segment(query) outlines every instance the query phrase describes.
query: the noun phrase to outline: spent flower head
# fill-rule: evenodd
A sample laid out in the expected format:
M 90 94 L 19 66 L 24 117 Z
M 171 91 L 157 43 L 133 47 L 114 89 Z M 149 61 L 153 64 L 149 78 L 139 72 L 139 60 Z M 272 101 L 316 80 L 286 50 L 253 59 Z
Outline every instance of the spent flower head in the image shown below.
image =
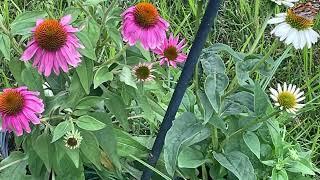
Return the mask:
M 77 130 L 73 130 L 68 132 L 67 132 L 64 138 L 65 146 L 70 149 L 74 149 L 79 148 L 82 140 L 83 139 L 79 131 Z
M 136 77 L 139 82 L 143 82 L 153 80 L 155 76 L 151 73 L 155 70 L 152 69 L 153 66 L 152 63 L 139 63 L 139 64 L 133 67 L 133 73 Z

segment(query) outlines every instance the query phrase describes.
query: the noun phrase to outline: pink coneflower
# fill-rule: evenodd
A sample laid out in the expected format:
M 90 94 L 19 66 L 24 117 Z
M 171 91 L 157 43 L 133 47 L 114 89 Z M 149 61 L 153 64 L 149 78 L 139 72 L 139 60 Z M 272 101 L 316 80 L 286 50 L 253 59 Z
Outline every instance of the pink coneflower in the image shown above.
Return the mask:
M 153 50 L 156 54 L 160 55 L 160 65 L 162 65 L 166 62 L 168 66 L 172 65 L 175 69 L 177 67 L 177 63 L 183 63 L 187 59 L 187 55 L 182 52 L 183 48 L 186 46 L 185 41 L 185 39 L 184 39 L 179 42 L 179 36 L 178 36 L 175 38 L 174 38 L 172 33 L 171 32 L 169 39 L 165 39 L 161 46 Z
M 129 8 L 121 15 L 123 18 L 122 26 L 122 30 L 121 30 L 124 41 L 129 43 L 130 46 L 134 45 L 137 41 L 141 42 L 143 48 L 147 50 L 154 49 L 160 45 L 166 37 L 166 32 L 169 26 L 169 23 L 159 16 L 159 14 L 155 6 L 150 3 L 142 2 L 136 5 Z
M 45 20 L 41 19 L 37 20 L 36 25 L 32 30 L 33 36 L 32 40 L 28 43 L 27 48 L 23 54 L 21 58 L 23 61 L 27 61 L 34 57 L 33 66 L 37 68 L 40 73 L 44 73 L 45 76 L 49 76 L 53 70 L 58 76 L 61 68 L 64 72 L 68 72 L 68 64 L 74 67 L 78 66 L 81 60 L 80 58 L 81 56 L 77 50 L 77 48 L 84 48 L 80 43 L 78 38 L 75 36 L 75 32 L 79 31 L 78 28 L 75 28 L 70 25 L 69 24 L 72 18 L 71 15 L 68 15 L 63 17 L 60 21 L 53 19 L 47 19 Z
M 139 82 L 143 82 L 153 80 L 155 76 L 151 73 L 155 70 L 152 69 L 153 65 L 150 63 L 140 63 L 133 68 L 133 72 Z
M 34 124 L 39 124 L 40 122 L 38 115 L 44 111 L 44 105 L 42 100 L 38 98 L 39 94 L 40 93 L 36 92 L 28 91 L 27 87 L 18 87 L 20 88 L 11 89 L 11 88 L 2 90 L 4 91 L 0 95 L 0 115 L 2 118 L 2 129 L 10 131 L 15 131 L 18 137 L 22 135 L 24 129 L 28 133 L 32 132 L 29 126 L 29 120 Z

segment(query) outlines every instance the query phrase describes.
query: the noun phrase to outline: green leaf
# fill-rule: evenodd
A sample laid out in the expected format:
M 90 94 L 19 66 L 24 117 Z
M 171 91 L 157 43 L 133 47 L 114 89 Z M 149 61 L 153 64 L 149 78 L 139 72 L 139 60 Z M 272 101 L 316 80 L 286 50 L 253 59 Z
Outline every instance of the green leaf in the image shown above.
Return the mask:
M 252 152 L 256 155 L 259 160 L 260 158 L 260 142 L 258 137 L 254 132 L 248 131 L 247 132 L 243 134 L 243 138 L 246 144 Z
M 86 0 L 84 3 L 84 5 L 97 5 L 102 2 L 106 1 L 108 0 Z
M 12 22 L 10 26 L 11 32 L 14 35 L 25 35 L 31 33 L 31 29 L 37 24 L 35 24 L 37 19 L 40 19 L 45 17 L 46 16 L 46 12 L 44 11 L 31 11 L 29 12 L 24 12 L 18 15 L 14 21 Z
M 221 96 L 226 88 L 227 88 L 229 79 L 228 78 L 225 74 L 217 73 L 219 74 L 213 74 L 208 76 L 205 82 L 205 92 L 212 106 L 216 113 L 218 113 L 220 108 L 221 102 L 220 96 Z
M 298 173 L 306 174 L 311 175 L 315 175 L 315 173 L 312 168 L 313 167 L 309 167 L 303 163 L 299 161 L 295 160 L 296 161 L 291 161 L 286 168 L 287 171 Z
M 133 78 L 132 76 L 132 72 L 131 71 L 128 67 L 124 66 L 120 74 L 120 81 L 121 81 L 130 86 L 136 89 L 137 89 L 136 83 Z
M 50 138 L 47 132 L 45 132 L 39 136 L 38 137 L 36 140 L 35 144 L 34 142 L 33 145 L 34 149 L 38 155 L 44 163 L 48 171 L 49 170 L 51 169 L 50 158 L 52 154 L 51 155 L 50 151 L 51 153 L 50 148 L 53 148 L 50 145 Z
M 113 79 L 113 73 L 109 72 L 109 70 L 108 66 L 102 66 L 104 67 L 100 67 L 96 72 L 94 76 L 94 89 L 95 89 L 100 85 L 105 82 L 110 81 L 114 80 Z
M 205 74 L 210 75 L 220 73 L 224 74 L 226 70 L 226 68 L 223 61 L 219 55 L 215 54 L 215 52 L 209 51 L 210 52 L 203 53 L 200 58 L 201 63 Z
M 35 69 L 31 67 L 27 67 L 22 71 L 21 78 L 23 82 L 29 89 L 29 90 L 36 91 L 40 92 L 42 97 L 44 97 L 44 92 L 42 84 L 42 78 L 39 74 Z
M 67 7 L 64 12 L 64 15 L 71 15 L 72 19 L 70 23 L 74 22 L 78 18 L 81 13 L 81 9 L 77 7 Z
M 101 169 L 101 164 L 100 160 L 101 158 L 101 154 L 99 146 L 98 141 L 94 134 L 90 132 L 85 131 L 81 131 L 81 135 L 83 138 L 80 147 L 81 152 L 87 157 L 89 161 L 93 163 L 100 171 Z
M 129 157 L 127 156 L 133 155 L 137 157 L 145 158 L 148 156 L 149 150 L 144 146 L 137 141 L 129 134 L 128 133 L 118 129 L 114 129 L 114 132 L 117 139 L 117 149 L 120 156 Z
M 270 105 L 268 96 L 266 94 L 262 89 L 259 84 L 256 83 L 255 85 L 254 94 L 254 105 L 255 113 L 258 115 L 265 114 L 267 110 Z
M 99 130 L 105 128 L 106 125 L 105 124 L 90 116 L 86 115 L 79 117 L 77 121 L 76 122 L 76 123 L 78 126 L 79 127 L 86 130 L 93 131 Z
M 85 48 L 83 49 L 78 49 L 79 52 L 86 57 L 92 59 L 92 60 L 96 60 L 97 58 L 95 52 L 94 46 L 91 44 L 91 40 L 89 39 L 88 35 L 83 32 L 79 31 L 81 32 L 77 32 L 76 35 L 79 39 L 81 43 Z
M 0 165 L 0 169 L 2 169 L 0 172 L 0 179 L 3 180 L 7 180 L 12 179 L 16 180 L 24 179 L 26 172 L 26 168 L 27 164 L 26 160 L 27 160 L 26 156 L 22 152 L 16 151 L 14 151 L 9 154 L 11 155 L 1 161 Z
M 84 59 L 80 65 L 76 69 L 78 75 L 82 86 L 86 93 L 87 94 L 91 93 L 90 92 L 90 88 L 93 80 L 93 61 L 89 59 L 84 58 Z
M 201 123 L 202 122 L 198 121 L 192 113 L 184 113 L 176 119 L 173 123 L 173 125 L 168 132 L 165 139 L 164 150 L 164 156 L 165 164 L 168 174 L 172 176 L 174 175 L 176 169 L 176 165 L 180 148 L 185 145 L 191 145 L 190 143 L 191 141 L 195 142 L 195 137 L 201 134 L 205 128 Z
M 68 97 L 64 104 L 61 104 L 62 107 L 67 108 L 74 108 L 79 100 L 80 99 L 85 95 L 85 90 L 83 88 L 78 75 L 77 73 L 74 73 L 72 77 L 71 82 L 69 89 Z M 58 101 L 64 101 L 63 97 L 62 99 Z
M 23 61 L 15 59 L 13 59 L 8 62 L 9 69 L 15 79 L 18 83 L 19 85 L 23 85 L 23 83 L 22 79 L 21 74 L 25 68 L 25 66 L 23 62 Z
M 225 122 L 224 122 L 222 118 L 216 115 L 214 115 L 210 118 L 209 123 L 215 127 L 220 129 L 222 132 L 226 132 L 227 128 L 227 126 Z
M 100 37 L 100 29 L 99 25 L 95 20 L 91 19 L 88 18 L 86 21 L 85 28 L 81 31 L 85 33 L 86 33 L 86 34 L 90 40 L 93 47 L 95 48 Z
M 118 95 L 109 91 L 107 92 L 103 95 L 109 99 L 105 100 L 105 104 L 110 112 L 112 113 L 121 124 L 124 128 L 124 129 L 129 130 L 128 116 L 127 107 L 123 101 L 123 99 Z
M 51 143 L 55 142 L 56 141 L 66 134 L 69 130 L 70 132 L 72 128 L 70 122 L 66 121 L 59 123 L 55 128 L 53 133 L 53 137 Z
M 66 153 L 72 161 L 77 169 L 78 168 L 79 168 L 80 163 L 79 148 L 73 149 L 64 148 L 66 149 Z
M 8 60 L 9 62 L 10 60 L 10 46 L 11 46 L 9 37 L 6 35 L 0 33 L 0 52 L 3 54 L 4 58 Z
M 197 168 L 203 164 L 205 163 L 205 159 L 201 151 L 194 149 L 190 147 L 187 147 L 185 148 L 184 149 L 183 148 L 178 157 L 178 164 L 180 168 Z
M 117 150 L 117 142 L 111 118 L 110 119 L 109 115 L 103 112 L 97 112 L 90 114 L 90 115 L 102 122 L 106 124 L 106 126 L 105 128 L 94 132 L 99 143 L 99 144 L 108 157 L 117 168 L 119 169 L 121 168 L 121 164 L 119 158 Z
M 230 171 L 240 180 L 255 180 L 256 178 L 254 171 L 254 169 L 248 157 L 244 154 L 238 151 L 232 151 L 234 152 L 224 153 L 226 154 L 218 153 L 213 152 L 215 153 L 213 155 L 216 160 L 224 167 Z
M 106 98 L 95 96 L 87 96 L 80 100 L 78 104 L 76 105 L 76 109 L 84 110 L 86 109 L 90 109 L 90 108 L 98 106 L 101 102 L 102 104 L 105 99 L 106 101 Z
M 288 177 L 287 172 L 284 170 L 278 170 L 274 168 L 272 171 L 272 180 L 289 180 Z

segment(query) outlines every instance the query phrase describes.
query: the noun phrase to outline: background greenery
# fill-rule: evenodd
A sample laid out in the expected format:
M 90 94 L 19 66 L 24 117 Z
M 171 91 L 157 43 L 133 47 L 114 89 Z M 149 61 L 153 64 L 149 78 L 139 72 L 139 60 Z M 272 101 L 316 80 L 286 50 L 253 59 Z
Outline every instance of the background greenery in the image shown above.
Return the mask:
M 217 42 L 226 44 L 238 51 L 245 53 L 267 54 L 271 48 L 278 48 L 271 56 L 275 58 L 279 57 L 285 49 L 284 45 L 275 47 L 274 43 L 276 38 L 271 37 L 269 33 L 272 27 L 264 24 L 267 18 L 285 9 L 279 9 L 267 0 L 225 0 L 221 6 L 217 20 L 214 28 L 210 35 L 207 46 Z M 287 82 L 296 84 L 303 88 L 306 93 L 308 101 L 312 101 L 312 106 L 310 106 L 293 122 L 287 122 L 287 141 L 298 141 L 305 149 L 311 149 L 314 163 L 319 167 L 320 165 L 320 147 L 319 143 L 320 135 L 320 119 L 319 100 L 313 98 L 319 94 L 320 83 L 319 54 L 318 48 L 320 47 L 319 43 L 310 50 L 297 51 L 295 50 L 290 50 L 290 58 L 285 59 L 278 70 L 273 83 L 280 82 Z M 204 11 L 206 1 L 202 0 L 186 0 L 180 1 L 154 0 L 153 2 L 157 5 L 162 16 L 171 22 L 170 30 L 185 37 L 190 45 L 194 37 Z M 71 4 L 76 6 L 77 2 L 69 0 L 51 0 L 47 1 L 33 0 L 13 0 L 3 1 L 0 1 L 1 14 L 4 24 L 8 24 L 13 21 L 18 14 L 27 10 L 45 10 L 61 13 Z M 0 57 L 0 88 L 7 82 L 13 81 L 13 77 L 8 70 L 8 65 L 5 54 L 3 51 L 4 57 Z M 229 60 L 226 56 L 225 60 L 228 75 L 233 76 L 235 71 L 233 66 L 228 66 Z M 138 1 L 123 1 L 119 0 L 120 7 L 126 8 Z M 141 129 L 134 129 L 132 134 L 141 134 Z M 319 30 L 320 24 L 316 23 L 315 29 Z M 6 45 L 2 43 L 2 37 L 0 37 L 0 46 Z M 257 80 L 261 77 L 256 76 Z

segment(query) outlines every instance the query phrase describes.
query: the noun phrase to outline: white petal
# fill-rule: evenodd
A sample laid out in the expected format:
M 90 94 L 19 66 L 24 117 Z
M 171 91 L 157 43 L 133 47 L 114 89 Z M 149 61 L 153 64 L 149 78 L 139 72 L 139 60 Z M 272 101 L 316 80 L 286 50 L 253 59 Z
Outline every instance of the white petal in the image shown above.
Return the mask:
M 298 32 L 300 39 L 300 49 L 303 49 L 305 47 L 306 43 L 306 39 L 304 35 L 304 32 L 303 31 L 299 31 L 299 34 Z
M 272 95 L 269 96 L 275 101 L 278 102 L 278 98 L 276 96 Z
M 277 87 L 278 85 L 278 93 L 281 93 L 282 92 L 282 88 L 280 84 L 278 82 Z
M 283 91 L 287 91 L 287 86 L 286 82 L 284 82 L 283 89 Z
M 296 89 L 296 85 L 293 85 L 291 92 L 294 94 L 294 93 Z
M 266 23 L 271 24 L 277 24 L 285 21 L 285 17 L 275 17 L 277 18 L 273 18 L 267 21 L 269 22 Z
M 279 103 L 275 103 L 275 106 L 280 106 L 280 104 Z
M 288 45 L 294 42 L 294 41 L 296 37 L 297 30 L 293 28 L 292 27 L 288 33 L 288 36 L 285 41 L 286 44 Z
M 295 101 L 298 102 L 305 100 L 305 97 L 302 97 L 298 99 Z
M 271 88 L 269 89 L 271 93 L 275 96 L 279 96 L 277 95 L 279 94 L 275 89 Z
M 292 84 L 289 84 L 288 89 L 289 92 L 292 92 Z
M 302 97 L 300 96 L 304 95 L 304 92 L 303 91 L 301 92 L 294 96 L 296 96 L 296 98 Z
M 304 35 L 306 39 L 307 47 L 310 48 L 312 47 L 312 44 L 311 39 L 309 33 L 309 31 L 303 31 L 304 33 Z

